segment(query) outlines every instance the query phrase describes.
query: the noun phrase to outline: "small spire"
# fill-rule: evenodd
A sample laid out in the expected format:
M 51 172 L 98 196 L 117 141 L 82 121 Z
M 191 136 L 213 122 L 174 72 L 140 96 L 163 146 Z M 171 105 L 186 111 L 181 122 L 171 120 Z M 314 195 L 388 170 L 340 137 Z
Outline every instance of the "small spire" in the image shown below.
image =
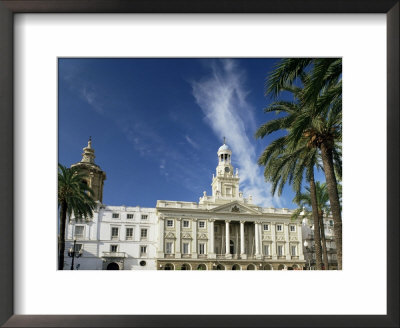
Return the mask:
M 224 135 L 223 140 L 223 144 L 226 144 L 226 139 Z
M 82 158 L 81 162 L 90 163 L 94 163 L 95 154 L 94 156 L 94 150 L 92 147 L 92 140 L 91 135 L 89 138 L 87 147 L 83 148 Z

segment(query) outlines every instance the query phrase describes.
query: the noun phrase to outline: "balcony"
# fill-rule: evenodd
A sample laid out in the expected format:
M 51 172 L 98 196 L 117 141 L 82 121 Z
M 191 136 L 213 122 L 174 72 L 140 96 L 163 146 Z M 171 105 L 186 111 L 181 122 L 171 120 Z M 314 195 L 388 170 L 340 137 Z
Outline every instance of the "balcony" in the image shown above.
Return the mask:
M 103 252 L 103 257 L 114 258 L 124 258 L 126 257 L 126 253 L 124 252 Z

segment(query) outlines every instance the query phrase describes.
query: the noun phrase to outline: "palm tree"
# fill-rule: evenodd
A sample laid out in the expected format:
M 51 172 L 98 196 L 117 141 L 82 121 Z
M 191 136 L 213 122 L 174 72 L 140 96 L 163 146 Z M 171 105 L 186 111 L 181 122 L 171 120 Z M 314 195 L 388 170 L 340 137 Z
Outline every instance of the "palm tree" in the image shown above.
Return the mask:
M 267 93 L 276 97 L 283 91 L 288 91 L 289 87 L 295 88 L 296 84 L 302 83 L 301 111 L 293 113 L 289 111 L 285 117 L 274 121 L 276 122 L 269 125 L 268 134 L 283 129 L 288 129 L 288 140 L 295 145 L 306 137 L 309 148 L 318 148 L 320 152 L 324 170 L 334 223 L 334 230 L 337 247 L 338 269 L 342 269 L 342 226 L 341 209 L 335 172 L 335 162 L 341 162 L 341 158 L 337 156 L 336 145 L 341 142 L 342 112 L 341 59 L 334 58 L 314 59 L 285 59 L 279 63 L 267 82 Z
M 327 192 L 326 183 L 321 184 L 318 180 L 315 184 L 315 189 L 317 200 L 317 204 L 318 218 L 321 240 L 322 244 L 323 256 L 324 267 L 329 270 L 329 265 L 328 260 L 324 225 L 323 216 L 330 213 L 329 196 Z M 313 216 L 309 209 L 312 206 L 311 193 L 310 187 L 306 187 L 304 192 L 297 193 L 293 201 L 300 207 L 293 213 L 292 218 L 295 219 L 301 214 L 308 219 Z M 318 228 L 314 226 L 314 231 Z M 315 223 L 315 217 L 314 220 Z
M 78 218 L 84 219 L 93 217 L 93 211 L 96 204 L 91 195 L 93 192 L 84 181 L 85 175 L 79 173 L 75 170 L 63 166 L 59 163 L 58 168 L 58 204 L 60 211 L 59 254 L 58 270 L 63 270 L 64 264 L 65 240 L 65 232 L 67 215 L 69 218 L 73 212 L 76 219 L 80 219 Z
M 258 160 L 258 164 L 265 166 L 264 174 L 266 181 L 272 182 L 272 194 L 278 193 L 280 195 L 284 186 L 287 182 L 292 185 L 296 193 L 300 193 L 304 175 L 310 184 L 313 215 L 314 219 L 314 233 L 317 269 L 322 270 L 322 257 L 319 226 L 314 178 L 314 167 L 318 165 L 318 152 L 317 148 L 309 146 L 307 138 L 304 138 L 299 142 L 294 143 L 289 134 L 272 142 L 264 151 Z M 271 133 L 277 130 L 282 129 L 290 130 L 295 118 L 303 111 L 302 101 L 303 89 L 295 87 L 288 86 L 284 88 L 293 94 L 295 101 L 291 102 L 283 101 L 275 102 L 265 109 L 266 112 L 288 113 L 289 115 L 273 120 L 269 121 L 258 129 L 255 135 L 256 138 L 262 138 Z M 301 81 L 305 82 L 308 77 L 304 74 Z

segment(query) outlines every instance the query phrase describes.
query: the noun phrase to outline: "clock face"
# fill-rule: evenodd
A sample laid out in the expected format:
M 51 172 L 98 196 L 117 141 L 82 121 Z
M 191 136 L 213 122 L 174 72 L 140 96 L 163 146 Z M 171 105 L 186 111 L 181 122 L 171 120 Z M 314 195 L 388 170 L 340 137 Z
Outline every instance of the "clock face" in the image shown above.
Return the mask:
M 227 174 L 230 170 L 230 168 L 229 167 L 225 167 L 225 172 L 227 172 Z

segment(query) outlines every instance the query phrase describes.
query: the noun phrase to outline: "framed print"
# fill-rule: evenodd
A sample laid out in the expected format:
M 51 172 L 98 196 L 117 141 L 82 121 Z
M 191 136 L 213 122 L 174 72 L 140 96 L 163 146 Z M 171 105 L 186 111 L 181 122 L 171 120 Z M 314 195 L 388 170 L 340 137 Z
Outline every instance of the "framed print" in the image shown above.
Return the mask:
M 398 83 L 399 1 L 353 1 L 342 3 L 335 1 L 247 1 L 217 2 L 151 1 L 101 1 L 81 2 L 59 1 L 1 1 L 1 58 L 1 143 L 3 154 L 0 158 L 2 215 L 0 225 L 2 259 L 1 278 L 0 322 L 5 326 L 226 326 L 398 326 L 398 221 L 399 122 Z M 127 207 L 110 212 L 109 243 L 102 249 L 103 261 L 95 264 L 99 271 L 89 271 L 77 254 L 84 254 L 89 246 L 79 240 L 91 231 L 82 224 L 77 224 L 69 230 L 71 260 L 66 258 L 68 270 L 55 270 L 57 260 L 54 254 L 54 222 L 46 224 L 55 214 L 55 169 L 60 153 L 59 133 L 79 135 L 70 128 L 63 129 L 56 123 L 70 115 L 90 121 L 81 111 L 60 111 L 60 105 L 76 106 L 71 95 L 76 91 L 96 115 L 105 116 L 102 104 L 96 101 L 94 90 L 83 77 L 92 76 L 104 68 L 110 81 L 117 76 L 120 90 L 130 83 L 149 97 L 163 96 L 169 82 L 176 90 L 169 90 L 171 97 L 182 98 L 182 90 L 163 66 L 166 61 L 178 71 L 184 61 L 191 63 L 184 69 L 194 71 L 192 63 L 196 59 L 207 73 L 199 77 L 185 76 L 192 97 L 205 116 L 214 114 L 206 111 L 215 104 L 206 100 L 205 87 L 211 75 L 207 68 L 232 73 L 234 65 L 258 72 L 261 68 L 251 59 L 282 58 L 287 57 L 343 58 L 344 103 L 343 182 L 344 244 L 343 270 L 314 272 L 302 270 L 295 273 L 284 270 L 261 271 L 250 262 L 246 264 L 248 272 L 161 272 L 159 268 L 179 266 L 180 271 L 193 268 L 194 263 L 203 269 L 212 268 L 212 261 L 203 267 L 196 262 L 147 261 L 145 254 L 153 247 L 146 242 L 152 238 L 152 213 Z M 176 248 L 186 258 L 197 248 L 201 255 L 215 245 L 204 242 L 210 229 L 225 236 L 216 247 L 227 258 L 252 245 L 253 241 L 241 244 L 247 226 L 228 222 L 215 228 L 206 220 L 191 218 L 189 214 L 181 220 L 168 219 L 168 201 L 160 202 L 156 208 L 169 222 L 165 222 L 165 254 Z M 213 186 L 212 193 L 232 196 L 238 188 L 234 183 L 224 185 L 225 178 L 234 172 L 229 162 L 234 153 L 228 148 L 230 135 L 219 149 L 218 160 L 223 168 L 215 177 L 223 184 Z M 124 106 L 122 93 L 117 97 L 102 90 L 103 99 L 114 97 L 109 121 L 130 136 L 132 145 L 139 136 L 127 133 L 119 109 Z M 136 251 L 141 262 L 123 261 L 120 239 L 139 238 Z M 128 60 L 143 68 L 141 85 L 121 78 Z M 174 135 L 172 125 L 155 112 L 135 127 L 149 130 L 145 120 L 158 119 L 168 135 Z M 278 252 L 286 252 L 295 258 L 300 250 L 283 239 Z M 92 163 L 94 158 L 91 136 L 80 163 Z M 254 247 L 269 255 L 268 238 L 254 240 Z M 228 209 L 237 216 L 242 211 L 252 211 L 239 202 Z M 76 70 L 75 61 L 82 67 L 97 57 L 93 71 Z M 101 202 L 102 188 L 98 189 L 105 177 L 100 171 L 100 184 L 90 184 Z M 106 136 L 109 127 L 93 115 L 92 120 Z M 180 167 L 193 176 L 199 172 L 199 167 L 193 164 Z M 182 226 L 182 241 L 175 245 L 175 225 Z M 202 148 L 187 134 L 185 138 L 187 144 L 198 151 Z M 280 227 L 292 237 L 299 231 L 288 224 Z M 134 271 L 107 272 L 125 265 L 139 268 Z M 162 85 L 151 79 L 146 67 L 159 74 Z M 109 153 L 109 160 L 121 161 L 125 154 Z M 191 233 L 183 234 L 193 228 L 200 243 L 191 243 Z M 249 94 L 237 88 L 237 101 L 244 99 Z M 237 73 L 231 80 L 241 84 L 246 77 Z M 268 231 L 270 225 L 260 220 L 258 229 Z M 238 115 L 230 124 L 241 119 L 244 125 L 249 118 Z M 150 112 L 151 100 L 140 103 Z M 139 269 L 151 265 L 159 270 L 147 271 Z M 133 115 L 131 122 L 140 122 L 140 115 Z M 209 197 L 205 192 L 199 202 L 207 202 Z M 139 225 L 129 224 L 129 219 L 141 221 Z M 165 163 L 157 163 L 157 169 L 163 171 Z M 155 86 L 144 92 L 146 83 Z M 145 184 L 136 183 L 147 193 Z M 116 59 L 119 64 L 119 71 L 113 66 Z M 123 214 L 124 225 L 117 223 Z M 287 267 L 301 268 L 291 262 Z M 85 125 L 77 127 L 85 134 Z M 175 102 L 178 107 L 191 105 Z M 139 169 L 138 159 L 132 160 Z

